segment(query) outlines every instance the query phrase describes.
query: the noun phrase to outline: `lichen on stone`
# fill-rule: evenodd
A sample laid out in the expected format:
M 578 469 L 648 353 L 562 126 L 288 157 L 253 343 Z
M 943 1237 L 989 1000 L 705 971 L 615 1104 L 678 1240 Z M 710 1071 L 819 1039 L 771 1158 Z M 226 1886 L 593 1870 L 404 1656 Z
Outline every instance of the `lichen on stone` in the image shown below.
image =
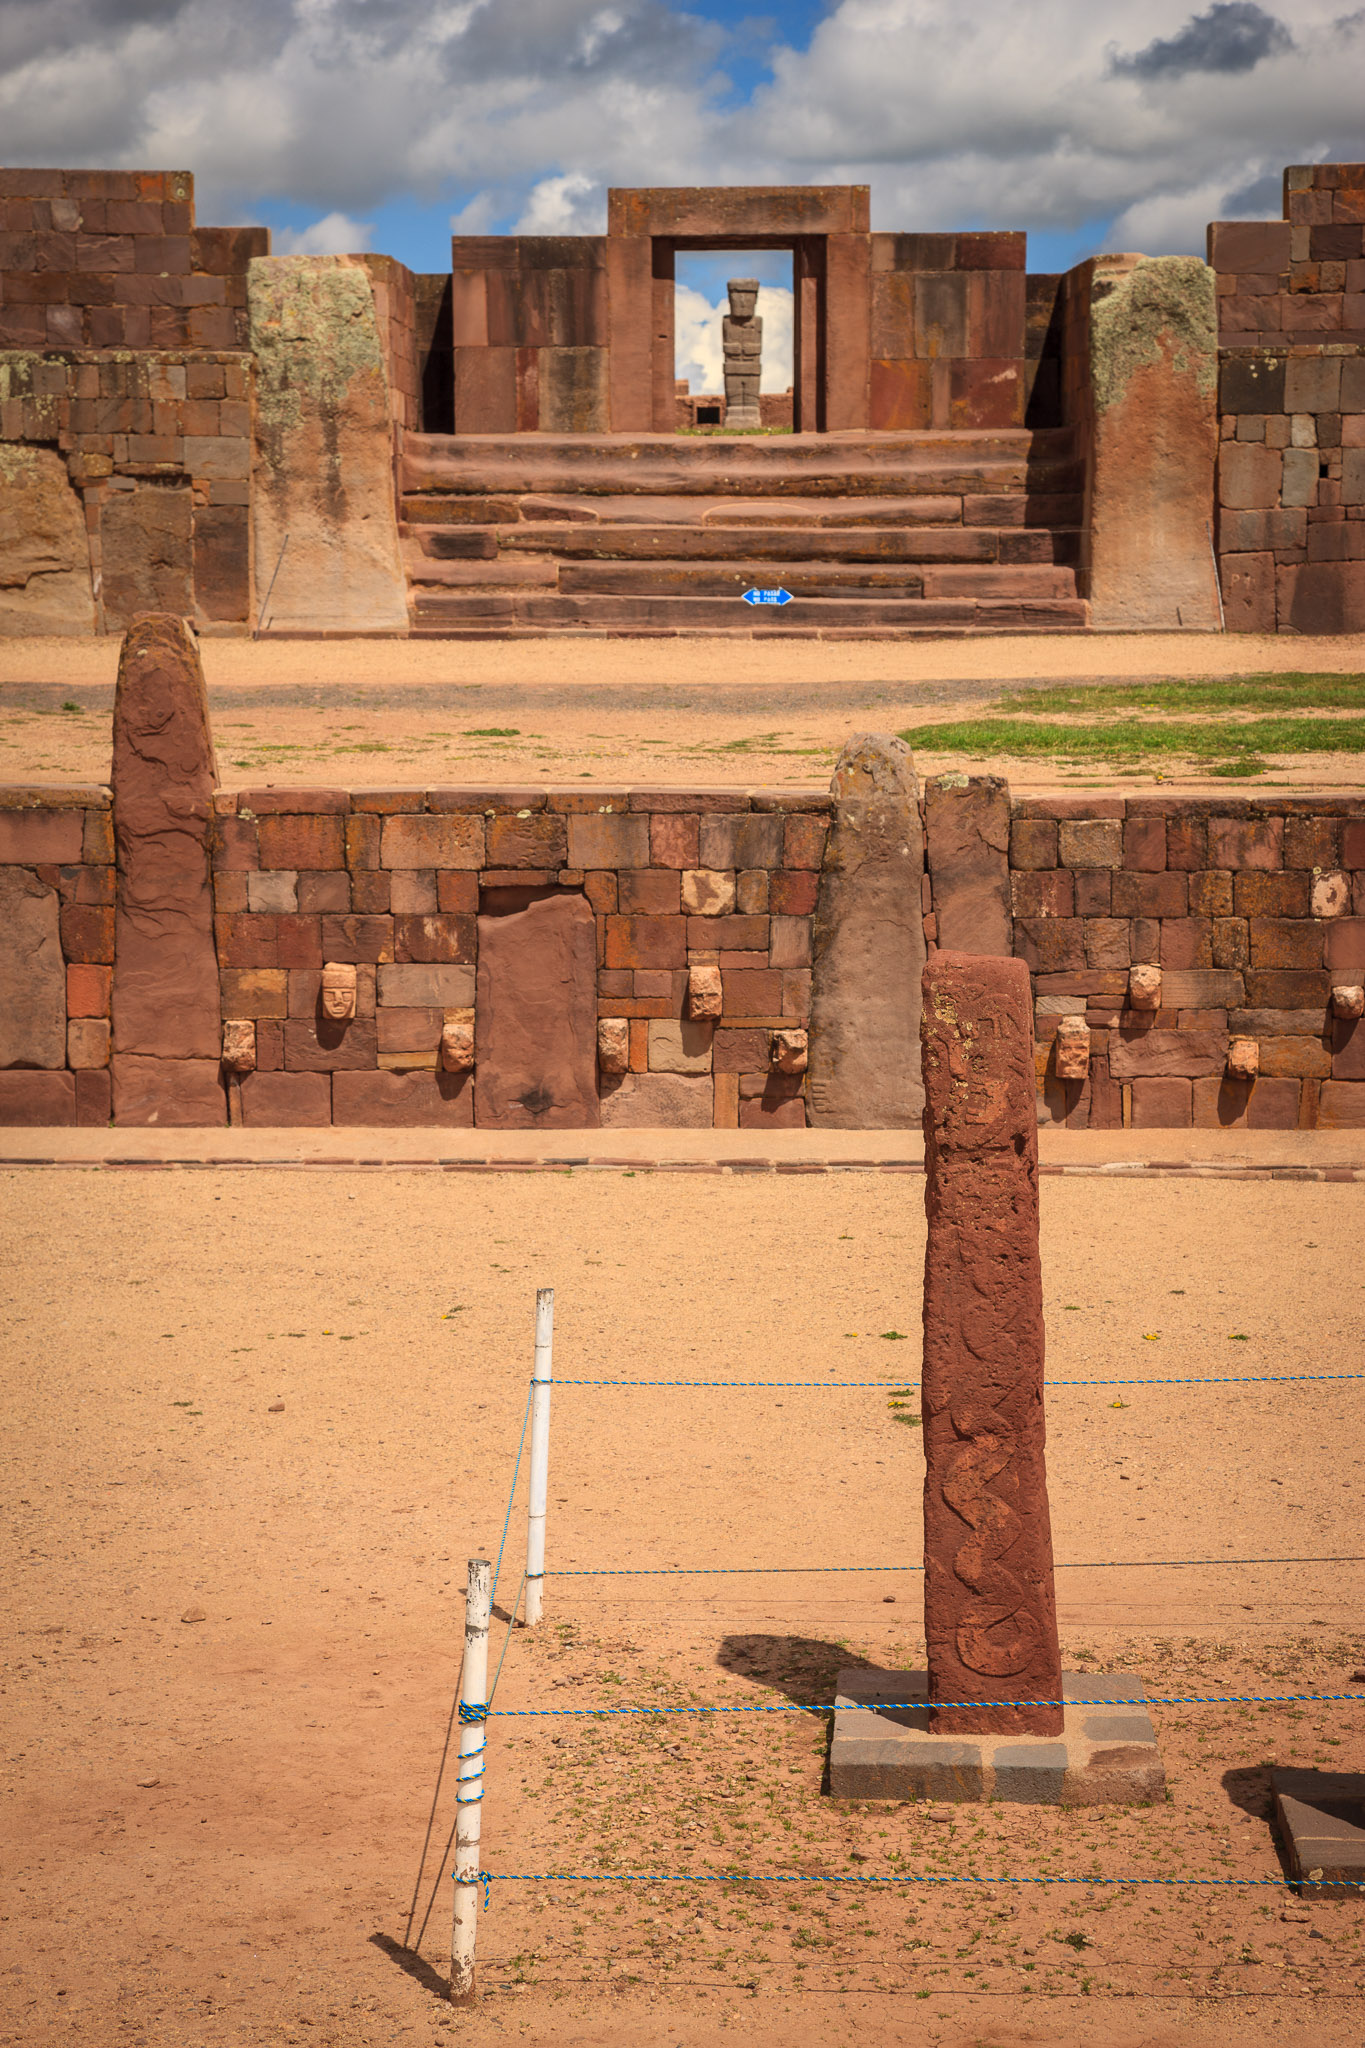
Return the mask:
M 1214 272 L 1201 260 L 1193 257 L 1141 257 L 1127 274 L 1097 274 L 1091 308 L 1092 372 L 1096 406 L 1103 410 L 1123 400 L 1134 374 L 1167 358 L 1178 373 L 1194 376 L 1201 397 L 1212 397 L 1217 384 L 1217 315 Z
M 367 271 L 342 257 L 253 258 L 247 269 L 251 346 L 256 356 L 258 419 L 264 431 L 287 432 L 313 410 L 331 411 L 344 403 L 353 380 L 367 373 L 386 381 L 371 284 Z

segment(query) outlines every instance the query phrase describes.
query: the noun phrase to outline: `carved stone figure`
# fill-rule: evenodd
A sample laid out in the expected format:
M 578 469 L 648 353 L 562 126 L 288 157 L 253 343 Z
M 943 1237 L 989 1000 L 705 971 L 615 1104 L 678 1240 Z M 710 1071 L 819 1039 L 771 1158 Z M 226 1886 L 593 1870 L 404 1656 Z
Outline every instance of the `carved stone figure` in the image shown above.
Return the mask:
M 763 321 L 754 316 L 760 282 L 754 279 L 732 279 L 727 286 L 730 310 L 723 323 L 724 384 L 726 401 L 725 426 L 732 429 L 758 428 L 761 424 L 759 396 L 760 389 Z
M 356 1016 L 357 980 L 355 965 L 348 963 L 329 963 L 324 964 L 321 980 L 321 1005 L 324 1016 L 335 1023 L 352 1020 Z
M 922 1023 L 928 1227 L 924 1286 L 925 1612 L 931 1727 L 941 1733 L 1062 1732 L 1061 1706 L 974 1705 L 979 1702 L 1061 1701 L 1061 1678 L 1044 1454 L 1043 1374 L 1044 1338 L 1038 1230 L 1037 1129 L 1029 970 L 1020 961 L 939 951 L 924 970 Z

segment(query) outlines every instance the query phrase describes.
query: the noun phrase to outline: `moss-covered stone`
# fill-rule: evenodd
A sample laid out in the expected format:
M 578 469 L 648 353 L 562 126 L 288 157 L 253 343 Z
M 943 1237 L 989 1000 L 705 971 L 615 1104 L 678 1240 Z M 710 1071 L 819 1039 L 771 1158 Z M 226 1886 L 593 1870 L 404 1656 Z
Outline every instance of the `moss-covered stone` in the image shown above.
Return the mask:
M 1217 315 L 1214 272 L 1197 257 L 1140 257 L 1132 269 L 1122 273 L 1097 270 L 1092 301 L 1092 370 L 1096 405 L 1101 409 L 1122 401 L 1135 372 L 1168 356 L 1175 371 L 1194 376 L 1200 396 L 1212 398 L 1217 384 Z

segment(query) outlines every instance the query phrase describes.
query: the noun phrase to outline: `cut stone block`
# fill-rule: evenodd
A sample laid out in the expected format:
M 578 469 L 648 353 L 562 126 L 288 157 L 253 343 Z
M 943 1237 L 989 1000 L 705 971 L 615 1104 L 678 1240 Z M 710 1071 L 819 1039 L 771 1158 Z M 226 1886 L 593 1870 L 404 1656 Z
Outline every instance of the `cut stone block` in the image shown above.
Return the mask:
M 829 1770 L 829 1791 L 836 1798 L 975 1802 L 993 1799 L 1033 1805 L 1157 1804 L 1165 1798 L 1165 1779 L 1153 1725 L 1145 1706 L 1124 1703 L 1148 1690 L 1134 1674 L 1062 1674 L 1063 1730 L 1057 1737 L 996 1733 L 931 1733 L 927 1670 L 898 1671 L 874 1668 L 839 1672 Z M 1006 1682 L 1000 1697 L 1013 1697 Z
M 1270 1772 L 1276 1820 L 1294 1882 L 1302 1884 L 1305 1898 L 1360 1898 L 1365 1884 L 1365 1774 L 1276 1767 Z

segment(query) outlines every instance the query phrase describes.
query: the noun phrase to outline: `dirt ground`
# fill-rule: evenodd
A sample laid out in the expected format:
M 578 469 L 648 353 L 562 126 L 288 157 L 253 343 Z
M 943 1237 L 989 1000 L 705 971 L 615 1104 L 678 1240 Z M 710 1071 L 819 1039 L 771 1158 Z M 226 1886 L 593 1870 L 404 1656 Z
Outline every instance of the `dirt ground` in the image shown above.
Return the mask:
M 1151 634 L 860 643 L 635 640 L 250 642 L 206 639 L 202 648 L 223 783 L 278 781 L 368 787 L 499 782 L 512 785 L 591 779 L 610 785 L 826 784 L 834 758 L 850 730 L 896 730 L 932 714 L 966 717 L 1010 685 L 1063 681 L 1118 682 L 1292 671 L 1356 672 L 1365 669 L 1365 635 L 1335 639 Z M 104 780 L 109 772 L 109 723 L 119 643 L 114 640 L 0 642 L 0 781 Z M 1137 793 L 1154 786 L 1157 774 L 1174 790 L 1227 789 L 1227 782 L 1159 763 L 1115 773 L 1102 767 L 1058 768 L 1047 760 L 1002 756 L 950 764 L 1006 774 L 1015 788 L 1112 785 Z M 1294 756 L 1253 787 L 1354 787 L 1360 779 L 1359 755 Z M 951 758 L 920 752 L 921 772 L 938 772 Z
M 631 1173 L 471 1176 L 3 1171 L 3 1496 L 13 1534 L 6 1586 L 0 2043 L 128 2048 L 379 2048 L 462 2039 L 645 2048 L 832 2043 L 1140 2048 L 1361 2038 L 1365 1903 L 1296 1905 L 1282 1888 L 495 1883 L 480 1925 L 480 2004 L 457 2014 L 446 2004 L 452 1771 L 432 1804 L 458 1673 L 465 1559 L 496 1553 L 524 1406 L 535 1286 L 557 1287 L 556 1376 L 815 1380 L 816 1388 L 640 1391 L 559 1386 L 551 1434 L 550 1568 L 917 1564 L 922 1459 L 916 1412 L 923 1183 L 893 1176 L 703 1179 Z M 828 1720 L 810 1714 L 491 1720 L 483 1861 L 491 1872 L 1277 1878 L 1263 1772 L 1273 1762 L 1365 1769 L 1365 1703 L 1157 1706 L 1170 1802 L 1128 1811 L 835 1805 L 820 1793 Z M 1159 1694 L 1361 1691 L 1360 1391 L 1342 1383 L 1051 1388 L 1049 1458 L 1056 1545 L 1059 1576 L 1068 1668 L 1129 1671 Z M 1050 1380 L 1359 1371 L 1365 1190 L 1355 1184 L 1043 1182 Z M 499 1709 L 655 1704 L 783 1705 L 828 1700 L 840 1665 L 920 1661 L 920 1580 L 892 1573 L 549 1579 L 544 1627 L 509 1638 Z M 516 1508 L 497 1603 L 505 1614 L 520 1576 L 524 1522 Z M 1339 1559 L 1354 1561 L 1147 1568 L 1135 1559 Z

